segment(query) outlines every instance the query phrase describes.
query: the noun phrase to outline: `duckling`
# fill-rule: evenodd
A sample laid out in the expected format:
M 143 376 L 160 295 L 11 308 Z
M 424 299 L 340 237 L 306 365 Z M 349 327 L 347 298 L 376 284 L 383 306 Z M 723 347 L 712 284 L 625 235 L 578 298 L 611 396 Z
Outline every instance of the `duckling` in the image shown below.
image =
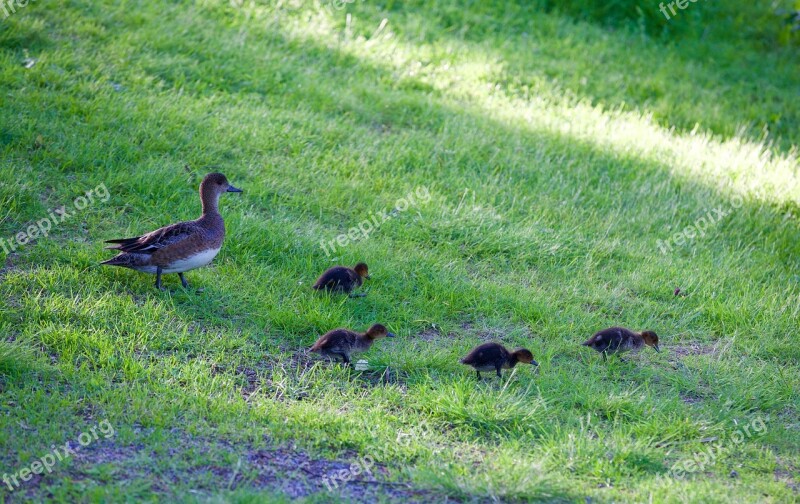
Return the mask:
M 364 278 L 368 279 L 370 278 L 367 264 L 360 262 L 353 269 L 342 266 L 334 266 L 325 271 L 318 279 L 312 288 L 316 290 L 326 290 L 338 293 L 350 293 L 355 289 L 361 286 Z M 366 294 L 352 295 L 350 297 L 361 297 Z
M 476 371 L 478 380 L 481 380 L 480 371 L 486 372 L 495 370 L 498 377 L 501 377 L 501 369 L 511 369 L 519 362 L 521 362 L 538 366 L 538 362 L 535 361 L 533 355 L 529 350 L 522 348 L 510 352 L 501 344 L 491 342 L 482 344 L 473 349 L 469 354 L 460 361 L 463 364 L 472 366 Z
M 350 364 L 350 354 L 353 353 L 363 352 L 369 349 L 375 340 L 385 337 L 396 337 L 393 333 L 389 332 L 386 327 L 380 324 L 374 324 L 365 333 L 359 333 L 346 329 L 341 328 L 330 331 L 321 336 L 309 350 L 311 352 L 317 352 L 327 357 L 334 358 L 338 356 L 341 357 L 344 363 Z
M 637 352 L 642 349 L 645 345 L 653 347 L 656 352 L 660 352 L 658 337 L 655 332 L 649 331 L 645 331 L 638 333 L 622 327 L 611 327 L 598 332 L 581 344 L 602 353 L 604 361 L 607 361 L 607 354 L 621 354 L 625 352 L 632 351 Z
M 223 174 L 211 173 L 204 178 L 200 186 L 200 193 L 202 205 L 202 216 L 196 220 L 177 223 L 164 227 L 143 235 L 131 238 L 107 240 L 106 243 L 116 244 L 105 248 L 118 251 L 118 255 L 99 264 L 123 267 L 156 275 L 155 288 L 162 289 L 161 274 L 178 273 L 184 289 L 190 287 L 182 273 L 209 264 L 221 249 L 225 234 L 224 221 L 218 210 L 219 196 L 226 192 L 243 192 L 231 185 Z

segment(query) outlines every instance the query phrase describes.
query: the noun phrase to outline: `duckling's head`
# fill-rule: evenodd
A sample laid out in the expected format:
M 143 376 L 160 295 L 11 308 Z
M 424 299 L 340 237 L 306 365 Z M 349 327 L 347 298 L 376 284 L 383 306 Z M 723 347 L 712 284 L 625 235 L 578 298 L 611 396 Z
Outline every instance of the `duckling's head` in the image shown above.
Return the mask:
M 366 263 L 360 262 L 362 263 L 359 263 L 353 268 L 356 273 L 361 277 L 368 279 L 370 278 L 368 270 L 368 267 Z
M 658 352 L 661 352 L 658 344 L 659 340 L 655 332 L 651 331 L 642 331 L 641 335 L 646 345 L 651 346 Z
M 530 364 L 538 367 L 538 362 L 534 360 L 534 356 L 529 350 L 524 348 L 516 349 L 512 354 L 516 359 L 519 362 Z
M 393 333 L 389 332 L 386 327 L 380 324 L 374 324 L 369 328 L 365 334 L 367 337 L 373 340 L 382 338 L 387 337 L 396 337 Z

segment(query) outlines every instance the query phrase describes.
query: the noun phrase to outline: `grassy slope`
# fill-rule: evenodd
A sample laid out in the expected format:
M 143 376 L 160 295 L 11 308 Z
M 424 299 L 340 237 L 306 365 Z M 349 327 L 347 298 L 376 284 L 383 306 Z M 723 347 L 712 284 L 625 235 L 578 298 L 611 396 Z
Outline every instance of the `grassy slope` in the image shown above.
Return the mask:
M 244 453 L 290 442 L 319 458 L 371 454 L 400 482 L 461 498 L 630 500 L 785 501 L 798 498 L 785 478 L 800 468 L 798 424 L 799 349 L 792 340 L 798 323 L 798 163 L 790 151 L 797 137 L 797 57 L 786 52 L 760 53 L 721 43 L 712 50 L 699 43 L 675 44 L 511 7 L 489 11 L 452 2 L 422 9 L 355 3 L 346 9 L 205 2 L 175 5 L 72 1 L 54 6 L 36 2 L 5 22 L 0 33 L 1 106 L 0 237 L 5 238 L 102 182 L 112 195 L 6 259 L 0 286 L 0 327 L 10 342 L 0 343 L 0 465 L 14 472 L 106 417 L 117 434 L 103 445 L 113 455 L 59 464 L 55 473 L 24 487 L 29 496 L 151 498 L 162 493 L 189 500 L 212 494 L 244 499 L 253 492 L 258 471 L 245 466 L 237 488 L 212 476 L 237 465 Z M 166 281 L 172 292 L 156 293 L 149 276 L 97 267 L 103 239 L 138 233 L 197 213 L 196 185 L 213 168 L 247 192 L 223 197 L 229 239 L 213 266 L 188 275 L 201 294 L 179 290 L 176 277 Z M 310 366 L 298 352 L 332 326 L 364 327 L 379 320 L 401 336 L 369 351 L 373 372 L 361 375 L 336 366 Z M 539 375 L 520 368 L 508 384 L 477 384 L 456 359 L 487 337 L 529 347 L 542 365 Z M 665 351 L 607 365 L 576 344 L 600 327 L 616 323 L 658 331 Z M 757 418 L 768 419 L 766 434 L 749 439 L 702 473 L 679 481 L 664 478 L 670 465 Z M 314 296 L 307 287 L 326 265 L 368 261 L 373 277 L 367 298 L 353 300 Z M 433 196 L 330 258 L 318 246 L 421 186 Z M 745 202 L 702 237 L 665 255 L 655 245 L 716 207 L 731 208 L 733 195 Z M 412 432 L 422 421 L 428 424 L 409 446 L 392 446 L 398 432 Z M 752 142 L 765 124 L 778 134 L 770 147 Z M 671 295 L 677 285 L 689 296 Z

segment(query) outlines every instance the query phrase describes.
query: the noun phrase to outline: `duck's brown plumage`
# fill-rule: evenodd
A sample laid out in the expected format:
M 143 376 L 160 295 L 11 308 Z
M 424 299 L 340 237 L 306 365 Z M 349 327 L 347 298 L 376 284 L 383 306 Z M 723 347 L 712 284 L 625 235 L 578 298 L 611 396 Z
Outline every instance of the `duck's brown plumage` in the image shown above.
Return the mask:
M 359 263 L 354 268 L 350 268 L 342 266 L 335 266 L 328 269 L 319 277 L 313 286 L 313 289 L 320 290 L 328 290 L 334 292 L 349 293 L 363 284 L 363 278 L 369 278 L 368 273 L 368 266 L 364 263 Z
M 384 337 L 395 337 L 382 324 L 374 324 L 365 333 L 360 333 L 346 329 L 341 328 L 330 331 L 322 335 L 309 350 L 332 358 L 341 357 L 344 363 L 350 363 L 350 354 L 365 351 L 369 349 L 375 340 Z
M 206 176 L 200 186 L 200 191 L 203 213 L 197 220 L 176 223 L 137 237 L 109 240 L 105 243 L 115 244 L 106 248 L 121 252 L 116 256 L 100 264 L 124 267 L 156 275 L 156 286 L 161 289 L 161 273 L 178 273 L 184 286 L 188 288 L 188 283 L 183 276 L 183 272 L 208 264 L 220 250 L 225 234 L 224 222 L 218 211 L 218 198 L 224 192 L 242 192 L 231 185 L 223 174 L 213 173 Z
M 612 327 L 599 331 L 581 345 L 587 346 L 603 354 L 604 360 L 607 354 L 619 354 L 630 351 L 638 351 L 646 345 L 653 346 L 656 351 L 660 351 L 658 344 L 658 337 L 653 331 L 646 331 L 638 333 L 623 327 Z
M 498 377 L 501 377 L 501 369 L 510 369 L 520 362 L 527 363 L 538 366 L 538 364 L 534 359 L 532 354 L 528 349 L 521 348 L 511 352 L 502 345 L 498 343 L 489 342 L 480 345 L 475 348 L 465 357 L 459 361 L 463 364 L 472 366 L 477 372 L 478 379 L 481 379 L 480 371 L 495 371 Z

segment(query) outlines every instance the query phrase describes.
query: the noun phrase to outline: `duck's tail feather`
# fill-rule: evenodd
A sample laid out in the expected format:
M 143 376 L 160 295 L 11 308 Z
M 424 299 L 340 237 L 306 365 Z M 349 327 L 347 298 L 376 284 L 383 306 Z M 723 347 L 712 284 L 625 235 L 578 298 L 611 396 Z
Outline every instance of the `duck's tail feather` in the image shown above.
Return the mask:
M 118 266 L 141 270 L 143 268 L 150 266 L 149 260 L 151 259 L 149 255 L 127 253 L 123 252 L 107 260 L 101 262 L 100 265 Z
M 129 238 L 106 240 L 105 243 L 115 244 L 104 248 L 111 250 L 123 250 L 130 251 L 127 249 L 135 248 L 139 245 L 138 243 L 141 237 L 133 237 Z
M 98 264 L 102 265 L 123 266 L 129 266 L 129 260 L 124 258 L 124 254 L 120 254 L 110 259 L 103 261 Z

